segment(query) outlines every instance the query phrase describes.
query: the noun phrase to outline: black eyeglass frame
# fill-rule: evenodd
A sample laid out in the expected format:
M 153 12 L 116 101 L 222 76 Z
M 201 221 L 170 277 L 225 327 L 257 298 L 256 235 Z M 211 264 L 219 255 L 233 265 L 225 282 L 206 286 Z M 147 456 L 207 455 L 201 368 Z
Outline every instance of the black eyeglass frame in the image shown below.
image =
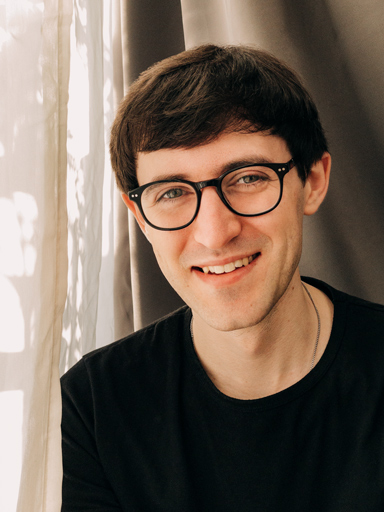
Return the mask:
M 278 206 L 281 201 L 283 192 L 283 180 L 285 176 L 295 165 L 293 157 L 286 163 L 251 163 L 234 168 L 228 170 L 217 178 L 196 182 L 181 179 L 161 180 L 151 182 L 136 188 L 128 192 L 128 198 L 137 205 L 142 216 L 146 223 L 155 229 L 163 231 L 176 231 L 188 227 L 196 218 L 200 208 L 202 193 L 202 189 L 211 186 L 215 187 L 218 195 L 225 206 L 234 214 L 245 217 L 254 217 L 264 215 L 272 211 Z M 222 191 L 221 186 L 222 182 L 227 175 L 235 171 L 247 168 L 248 167 L 267 167 L 273 170 L 276 174 L 280 183 L 280 192 L 279 197 L 275 205 L 271 208 L 263 212 L 254 214 L 246 214 L 240 213 L 233 209 L 226 199 Z M 155 184 L 164 183 L 184 183 L 189 185 L 196 191 L 197 199 L 196 210 L 191 220 L 187 223 L 179 227 L 173 228 L 163 228 L 155 225 L 147 219 L 142 207 L 141 201 L 141 197 L 145 189 Z

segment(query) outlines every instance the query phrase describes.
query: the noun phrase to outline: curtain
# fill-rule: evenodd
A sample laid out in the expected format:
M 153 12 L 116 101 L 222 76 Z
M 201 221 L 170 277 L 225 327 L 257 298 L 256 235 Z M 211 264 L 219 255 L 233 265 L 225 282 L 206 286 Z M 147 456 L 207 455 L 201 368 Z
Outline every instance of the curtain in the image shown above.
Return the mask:
M 48 0 L 37 2 L 7 0 L 0 3 L 0 63 L 1 73 L 0 90 L 1 112 L 0 153 L 0 428 L 0 510 L 6 512 L 59 511 L 61 483 L 59 362 L 62 316 L 66 296 L 67 256 L 66 183 L 66 120 L 69 62 L 69 26 L 71 21 L 72 5 L 70 0 Z
M 146 325 L 182 305 L 182 301 L 169 285 L 160 271 L 150 245 L 139 229 L 132 215 L 127 213 L 127 209 L 119 196 L 116 207 L 120 214 L 119 234 L 124 233 L 126 243 L 119 244 L 116 251 L 115 286 L 115 337 L 119 338 Z M 152 0 L 130 1 L 120 0 L 120 7 L 121 32 L 122 36 L 121 67 L 122 72 L 120 78 L 116 76 L 115 84 L 119 93 L 126 92 L 129 86 L 143 70 L 157 61 L 184 50 L 184 41 L 181 6 L 179 0 L 168 0 L 164 2 L 156 2 Z M 132 297 L 132 317 L 126 315 L 121 305 L 126 304 L 127 294 Z M 122 99 L 122 95 L 116 98 L 117 102 Z
M 114 248 L 114 185 L 108 153 L 109 129 L 114 117 L 115 105 L 113 98 L 112 2 L 99 0 L 75 0 L 70 35 L 70 69 L 67 138 L 68 165 L 67 170 L 68 252 L 69 263 L 67 297 L 63 319 L 63 336 L 60 363 L 61 373 L 73 365 L 85 352 L 114 341 L 113 292 Z

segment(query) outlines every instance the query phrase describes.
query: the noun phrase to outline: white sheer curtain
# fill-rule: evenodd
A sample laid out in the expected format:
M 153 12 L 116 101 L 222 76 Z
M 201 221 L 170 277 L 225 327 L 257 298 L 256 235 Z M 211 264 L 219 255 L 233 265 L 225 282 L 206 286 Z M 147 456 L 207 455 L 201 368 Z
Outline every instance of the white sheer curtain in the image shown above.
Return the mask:
M 5 512 L 60 511 L 61 461 L 59 363 L 63 372 L 89 350 L 113 341 L 113 271 L 114 265 L 113 212 L 114 186 L 108 155 L 109 128 L 114 117 L 112 43 L 112 0 L 56 0 L 34 1 L 9 0 L 0 3 L 1 86 L 0 181 L 0 328 L 0 511 Z
M 72 0 L 56 0 L 34 1 L 8 0 L 0 2 L 0 60 L 1 72 L 0 91 L 1 113 L 0 152 L 0 445 L 0 510 L 6 512 L 56 511 L 60 509 L 61 467 L 60 448 L 60 423 L 61 409 L 59 385 L 59 362 L 62 316 L 66 295 L 67 267 L 66 170 L 66 117 L 69 64 L 69 31 L 72 15 Z
M 113 211 L 114 197 L 114 183 L 109 160 L 109 133 L 115 110 L 113 98 L 112 19 L 112 0 L 75 0 L 70 38 L 71 46 L 68 116 L 68 136 L 67 143 L 68 159 L 67 182 L 68 236 L 68 251 L 69 265 L 67 299 L 63 319 L 63 338 L 60 365 L 61 374 L 80 359 L 82 355 L 95 348 L 114 341 L 113 290 L 114 248 L 114 215 Z
M 1 179 L 0 204 L 0 264 L 1 272 L 0 295 L 0 382 L 1 386 L 0 403 L 0 511 L 60 510 L 61 479 L 59 364 L 60 344 L 63 318 L 63 340 L 60 360 L 62 373 L 89 350 L 113 341 L 113 271 L 114 265 L 113 212 L 114 186 L 108 155 L 109 128 L 113 119 L 112 2 L 99 0 L 75 0 L 18 1 L 10 0 L 0 4 L 1 84 L 2 119 L 0 145 Z

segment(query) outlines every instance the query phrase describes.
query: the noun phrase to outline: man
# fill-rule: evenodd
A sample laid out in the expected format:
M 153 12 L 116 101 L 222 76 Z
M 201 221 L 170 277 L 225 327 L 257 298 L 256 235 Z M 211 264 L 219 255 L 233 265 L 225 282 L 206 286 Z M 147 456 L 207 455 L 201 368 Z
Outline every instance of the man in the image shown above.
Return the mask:
M 123 340 L 88 354 L 63 377 L 63 443 L 64 465 L 63 510 L 138 511 L 325 511 L 384 511 L 384 381 L 384 308 L 346 295 L 315 279 L 301 280 L 298 268 L 301 253 L 303 216 L 315 214 L 327 192 L 331 161 L 315 105 L 294 73 L 269 54 L 245 47 L 218 47 L 208 44 L 162 61 L 142 74 L 123 100 L 111 132 L 111 159 L 124 202 L 134 215 L 152 246 L 164 275 L 188 306 Z

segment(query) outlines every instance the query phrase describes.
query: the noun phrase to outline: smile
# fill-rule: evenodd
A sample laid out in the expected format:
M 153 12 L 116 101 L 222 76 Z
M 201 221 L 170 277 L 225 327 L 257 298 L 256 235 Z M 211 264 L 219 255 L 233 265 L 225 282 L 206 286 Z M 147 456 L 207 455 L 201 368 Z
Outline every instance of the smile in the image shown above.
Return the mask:
M 217 274 L 217 275 L 226 273 L 230 273 L 236 270 L 241 267 L 249 265 L 260 253 L 255 253 L 254 255 L 233 261 L 223 265 L 205 266 L 201 268 L 195 267 L 202 272 L 206 274 Z

